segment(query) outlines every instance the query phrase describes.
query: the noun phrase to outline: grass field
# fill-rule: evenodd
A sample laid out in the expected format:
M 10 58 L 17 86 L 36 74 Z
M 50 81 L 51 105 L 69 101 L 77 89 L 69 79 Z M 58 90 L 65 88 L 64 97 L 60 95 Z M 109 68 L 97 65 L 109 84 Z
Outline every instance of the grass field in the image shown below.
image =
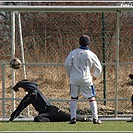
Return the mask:
M 39 131 L 43 132 L 48 131 L 72 131 L 84 131 L 82 132 L 88 131 L 86 132 L 95 131 L 109 131 L 107 132 L 114 131 L 118 131 L 129 132 L 133 131 L 133 124 L 132 122 L 120 121 L 103 121 L 103 124 L 93 124 L 90 122 L 78 122 L 75 124 L 69 124 L 66 122 L 34 122 L 0 122 L 0 131 Z

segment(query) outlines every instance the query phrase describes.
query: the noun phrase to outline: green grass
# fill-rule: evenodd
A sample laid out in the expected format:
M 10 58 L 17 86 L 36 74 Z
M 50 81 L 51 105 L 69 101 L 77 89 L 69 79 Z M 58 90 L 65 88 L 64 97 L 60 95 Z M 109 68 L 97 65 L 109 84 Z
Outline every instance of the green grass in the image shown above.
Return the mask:
M 90 122 L 78 122 L 75 124 L 69 124 L 66 122 L 0 122 L 0 131 L 133 131 L 133 124 L 132 122 L 120 121 L 103 121 L 103 124 L 93 124 Z

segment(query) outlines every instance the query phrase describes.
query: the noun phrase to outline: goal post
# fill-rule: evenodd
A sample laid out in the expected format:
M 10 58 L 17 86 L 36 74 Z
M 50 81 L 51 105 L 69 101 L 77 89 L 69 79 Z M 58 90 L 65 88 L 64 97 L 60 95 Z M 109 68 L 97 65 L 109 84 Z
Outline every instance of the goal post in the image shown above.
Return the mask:
M 0 9 L 2 11 L 26 11 L 35 12 L 39 11 L 46 12 L 109 12 L 124 11 L 122 12 L 128 11 L 132 11 L 133 9 L 132 9 L 133 7 L 131 6 L 123 6 L 125 7 L 121 6 L 1 6 Z
M 69 111 L 69 79 L 66 74 L 63 64 L 66 57 L 71 50 L 79 46 L 78 41 L 78 37 L 83 34 L 87 34 L 90 36 L 92 45 L 90 46 L 92 51 L 93 51 L 98 55 L 101 62 L 102 66 L 106 68 L 103 74 L 95 84 L 96 88 L 98 104 L 98 110 L 101 118 L 109 118 L 110 120 L 121 117 L 127 118 L 131 116 L 130 95 L 132 91 L 130 81 L 128 78 L 128 74 L 132 71 L 131 69 L 133 64 L 132 59 L 128 54 L 132 54 L 133 50 L 132 32 L 133 8 L 132 6 L 0 6 L 0 11 L 8 12 L 12 13 L 16 12 L 18 13 L 19 21 L 15 22 L 12 18 L 12 23 L 16 23 L 15 27 L 12 30 L 12 44 L 16 43 L 12 48 L 17 49 L 16 55 L 22 59 L 24 68 L 20 69 L 16 71 L 14 76 L 9 79 L 8 75 L 10 68 L 6 67 L 2 69 L 5 78 L 2 78 L 4 89 L 7 90 L 2 93 L 2 97 L 6 98 L 10 94 L 6 94 L 7 92 L 9 93 L 9 85 L 6 85 L 6 80 L 12 80 L 15 75 L 15 77 L 15 81 L 21 80 L 25 71 L 26 78 L 34 80 L 38 82 L 41 90 L 48 99 L 53 103 L 67 111 Z M 79 99 L 79 105 L 77 109 L 77 113 L 83 112 L 82 116 L 83 115 L 91 115 L 87 102 L 82 96 L 80 101 Z M 30 113 L 34 116 L 33 108 L 29 106 L 30 110 Z M 2 111 L 6 117 L 10 115 L 6 111 Z M 23 95 L 17 94 L 16 100 Z M 4 99 L 3 104 L 9 104 Z M 14 98 L 10 97 L 11 102 Z M 12 54 L 14 54 L 14 50 L 12 49 Z M 18 52 L 20 48 L 21 45 L 21 50 Z M 17 42 L 13 42 L 14 39 Z M 20 19 L 21 14 L 21 21 Z M 14 30 L 15 28 L 16 32 Z

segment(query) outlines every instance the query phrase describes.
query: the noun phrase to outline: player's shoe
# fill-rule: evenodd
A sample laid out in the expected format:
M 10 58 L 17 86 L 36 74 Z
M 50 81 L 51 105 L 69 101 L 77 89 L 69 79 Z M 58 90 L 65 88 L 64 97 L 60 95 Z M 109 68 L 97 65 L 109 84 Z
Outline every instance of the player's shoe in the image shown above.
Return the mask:
M 72 118 L 68 124 L 76 124 L 76 118 L 73 118 L 73 120 Z
M 93 124 L 102 124 L 102 121 L 98 119 L 93 118 L 95 119 L 93 119 Z
M 133 116 L 131 119 L 126 122 L 133 122 Z

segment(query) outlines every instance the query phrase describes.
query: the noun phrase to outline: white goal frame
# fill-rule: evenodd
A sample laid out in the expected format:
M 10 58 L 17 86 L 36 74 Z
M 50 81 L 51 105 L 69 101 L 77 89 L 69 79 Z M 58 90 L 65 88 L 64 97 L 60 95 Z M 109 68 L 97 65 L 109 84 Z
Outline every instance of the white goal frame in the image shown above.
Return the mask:
M 117 27 L 117 29 L 116 46 L 117 44 L 116 49 L 116 78 L 115 99 L 116 100 L 115 105 L 115 118 L 105 118 L 105 120 L 127 120 L 130 118 L 119 118 L 117 117 L 118 99 L 117 93 L 118 91 L 118 77 L 119 59 L 119 40 L 120 22 L 120 16 L 121 12 L 133 12 L 133 6 L 2 6 L 4 5 L 0 6 L 0 11 L 11 11 L 14 15 L 14 12 L 21 12 L 26 11 L 35 12 L 39 11 L 44 12 L 116 12 L 117 14 L 117 23 L 116 21 Z M 14 36 L 12 36 L 12 57 L 13 57 L 15 49 L 14 43 Z M 13 14 L 12 16 L 12 34 L 15 34 L 14 27 L 14 16 Z M 23 51 L 23 44 L 22 46 L 21 44 L 22 49 Z M 24 55 L 23 57 L 22 56 L 24 62 Z M 15 76 L 13 72 L 13 77 Z M 20 35 L 21 35 L 21 31 L 20 30 Z M 12 82 L 14 83 L 14 79 Z M 22 36 L 20 36 L 21 39 Z M 130 63 L 133 64 L 133 62 Z M 25 72 L 25 67 L 24 70 Z M 21 26 L 20 24 L 19 26 Z M 22 42 L 20 43 L 22 44 Z M 2 86 L 4 86 L 3 84 Z

